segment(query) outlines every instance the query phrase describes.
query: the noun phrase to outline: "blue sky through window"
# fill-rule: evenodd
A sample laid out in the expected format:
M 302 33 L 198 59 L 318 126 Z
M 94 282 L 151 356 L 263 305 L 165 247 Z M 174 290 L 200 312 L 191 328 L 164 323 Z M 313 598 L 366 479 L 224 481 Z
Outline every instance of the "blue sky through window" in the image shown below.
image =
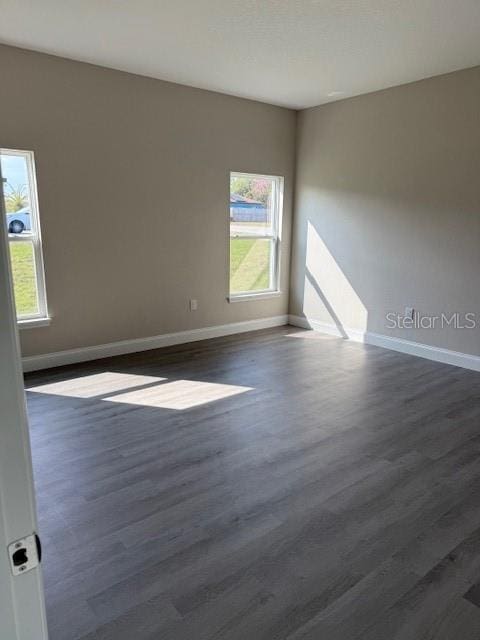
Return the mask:
M 1 155 L 1 163 L 2 177 L 6 180 L 8 184 L 15 188 L 25 185 L 28 183 L 26 162 L 24 157 L 7 155 Z

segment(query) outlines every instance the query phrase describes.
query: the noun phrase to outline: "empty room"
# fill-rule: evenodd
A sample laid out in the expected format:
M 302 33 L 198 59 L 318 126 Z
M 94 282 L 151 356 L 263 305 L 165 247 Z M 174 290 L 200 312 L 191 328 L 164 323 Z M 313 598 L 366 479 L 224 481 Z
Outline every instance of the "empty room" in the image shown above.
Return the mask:
M 3 0 L 0 24 L 0 329 L 0 640 L 480 640 L 480 3 L 476 0 L 160 0 L 114 1 Z

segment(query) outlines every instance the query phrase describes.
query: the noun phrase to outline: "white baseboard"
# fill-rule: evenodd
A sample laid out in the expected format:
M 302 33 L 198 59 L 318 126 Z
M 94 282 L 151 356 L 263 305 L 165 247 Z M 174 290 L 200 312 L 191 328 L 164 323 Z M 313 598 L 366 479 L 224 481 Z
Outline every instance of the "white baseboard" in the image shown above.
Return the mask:
M 480 371 L 480 356 L 473 355 L 433 346 L 398 338 L 361 330 L 344 327 L 340 329 L 336 325 L 294 315 L 289 315 L 289 324 L 304 328 L 309 328 L 319 332 L 340 337 L 357 342 L 361 342 L 411 355 L 429 359 L 438 362 L 476 371 Z
M 313 330 L 357 342 L 362 342 L 376 346 L 480 372 L 480 357 L 398 338 L 346 327 L 339 328 L 333 324 L 294 315 L 282 315 L 260 319 L 207 327 L 143 338 L 128 340 L 22 358 L 23 370 L 27 372 L 131 353 L 138 352 L 218 337 L 290 324 L 291 325 Z
M 134 339 L 99 345 L 27 357 L 22 358 L 23 370 L 27 372 L 104 358 L 154 349 L 229 335 L 279 326 L 288 324 L 288 315 L 277 316 L 233 323 L 159 335 L 151 337 Z

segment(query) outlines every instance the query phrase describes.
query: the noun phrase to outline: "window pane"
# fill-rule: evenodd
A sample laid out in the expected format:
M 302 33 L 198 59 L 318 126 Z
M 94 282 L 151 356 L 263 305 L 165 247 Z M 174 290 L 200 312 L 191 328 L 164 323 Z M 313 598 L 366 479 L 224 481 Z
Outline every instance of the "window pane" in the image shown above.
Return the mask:
M 251 177 L 238 174 L 232 174 L 230 180 L 230 235 L 238 234 L 269 235 L 273 233 L 274 222 L 275 180 L 267 177 Z
M 20 154 L 6 154 L 2 153 L 0 157 L 3 182 L 3 187 L 7 229 L 9 234 L 22 234 L 26 235 L 30 233 L 32 229 L 31 202 L 30 204 L 27 163 L 27 156 Z
M 13 279 L 16 308 L 18 317 L 37 314 L 39 311 L 34 252 L 33 243 L 29 241 L 10 241 L 10 251 Z
M 270 270 L 272 246 L 272 241 L 267 239 L 243 238 L 230 238 L 230 293 L 252 292 L 264 290 L 271 288 L 271 281 Z

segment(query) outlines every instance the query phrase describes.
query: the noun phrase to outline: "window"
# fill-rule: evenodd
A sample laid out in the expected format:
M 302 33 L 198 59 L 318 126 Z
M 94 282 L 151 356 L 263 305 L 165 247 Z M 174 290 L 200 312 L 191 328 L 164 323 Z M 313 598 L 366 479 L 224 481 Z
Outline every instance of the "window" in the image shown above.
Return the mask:
M 246 299 L 279 292 L 279 260 L 281 219 L 283 195 L 283 177 L 238 173 L 230 173 L 230 299 Z
M 0 149 L 0 162 L 4 209 L 8 236 L 17 318 L 20 324 L 36 323 L 47 320 L 47 310 L 38 206 L 33 152 L 7 149 Z

